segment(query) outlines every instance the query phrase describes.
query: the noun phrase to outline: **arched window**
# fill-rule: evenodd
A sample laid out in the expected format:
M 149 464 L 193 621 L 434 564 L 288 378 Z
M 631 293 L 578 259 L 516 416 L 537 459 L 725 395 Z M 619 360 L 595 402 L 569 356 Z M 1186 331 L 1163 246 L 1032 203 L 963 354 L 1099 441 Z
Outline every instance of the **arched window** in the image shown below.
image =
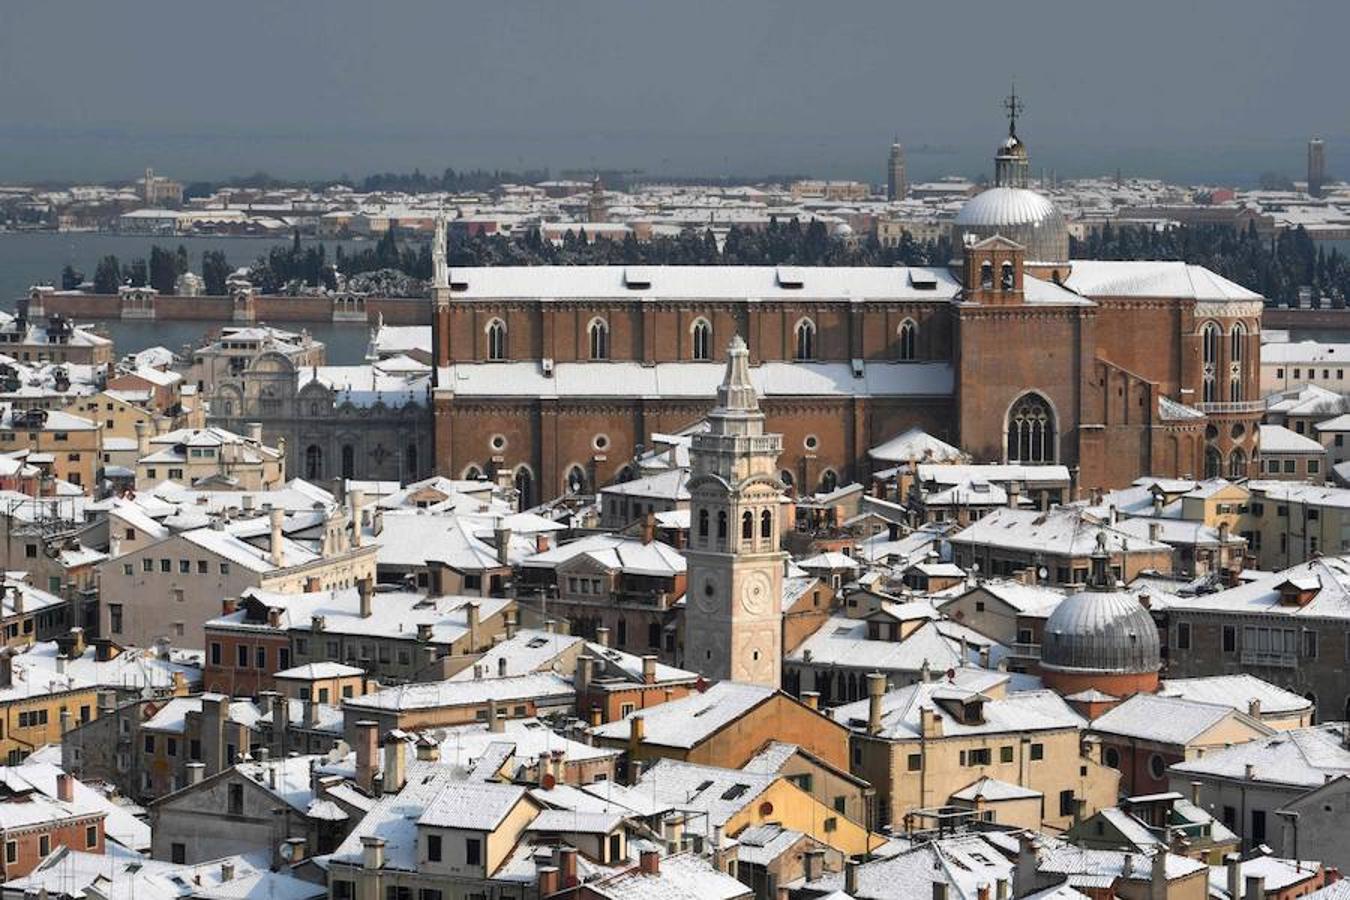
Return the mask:
M 305 449 L 305 465 L 306 479 L 310 480 L 314 480 L 322 478 L 323 468 L 323 457 L 322 450 L 318 445 L 312 444 Z
M 463 476 L 464 480 L 471 481 L 478 481 L 483 479 L 482 471 L 476 465 L 471 465 L 465 469 Z
M 980 279 L 980 287 L 983 289 L 993 289 L 993 272 L 992 265 L 989 261 L 985 261 L 981 264 Z
M 773 520 L 771 512 L 768 509 L 761 512 L 760 521 L 760 535 L 761 539 L 772 539 L 773 535 Z
M 1231 479 L 1238 479 L 1246 477 L 1247 473 L 1247 457 L 1245 453 L 1240 447 L 1232 451 L 1229 458 L 1229 466 L 1228 477 Z
M 568 471 L 566 480 L 568 491 L 572 493 L 582 493 L 586 488 L 587 483 L 584 471 L 578 466 L 574 466 Z
M 1054 463 L 1057 459 L 1057 438 L 1054 414 L 1048 402 L 1040 394 L 1030 393 L 1018 399 L 1009 411 L 1008 423 L 1007 456 L 1009 462 L 1028 463 Z
M 700 318 L 694 322 L 691 330 L 692 342 L 692 358 L 696 360 L 710 360 L 712 357 L 711 353 L 712 329 L 707 320 Z
M 1213 447 L 1207 447 L 1205 454 L 1205 478 L 1210 479 L 1221 477 L 1222 472 L 1222 459 L 1218 450 Z
M 789 491 L 793 488 L 795 479 L 791 471 L 785 469 L 780 472 L 779 476 L 780 480 Z
M 514 474 L 514 486 L 518 496 L 518 509 L 523 511 L 533 506 L 533 475 L 527 467 L 521 466 Z
M 709 531 L 709 510 L 700 508 L 698 516 L 698 536 L 701 538 L 707 538 Z
M 341 451 L 341 455 L 342 477 L 350 479 L 354 477 L 354 447 L 350 444 L 343 444 Z
M 816 326 L 812 320 L 807 318 L 801 320 L 797 323 L 795 331 L 796 349 L 795 357 L 799 360 L 811 360 L 815 358 L 816 348 Z
M 1217 381 L 1215 377 L 1212 373 L 1206 373 L 1203 378 L 1202 389 L 1202 396 L 1203 402 L 1212 403 L 1216 401 L 1217 397 Z
M 1238 363 L 1242 362 L 1246 335 L 1246 329 L 1242 322 L 1237 322 L 1232 327 L 1230 331 L 1230 362 Z
M 754 535 L 754 514 L 748 510 L 742 513 L 741 535 L 741 539 L 747 542 L 752 540 Z
M 1000 286 L 1001 290 L 1005 292 L 1013 290 L 1015 284 L 1013 263 L 1004 261 L 1001 267 L 1001 279 Z
M 1220 330 L 1217 324 L 1213 322 L 1207 322 L 1202 330 L 1202 344 L 1203 362 L 1207 365 L 1217 365 L 1220 334 Z
M 727 514 L 725 510 L 719 510 L 717 514 L 717 539 L 720 543 L 725 541 L 727 537 Z
M 898 343 L 899 359 L 903 361 L 910 361 L 916 359 L 916 347 L 917 325 L 913 320 L 907 319 L 900 325 L 898 332 Z
M 588 327 L 589 341 L 589 352 L 591 360 L 603 360 L 609 358 L 609 328 L 607 322 L 602 318 L 597 317 L 591 321 Z
M 826 494 L 831 493 L 837 489 L 838 485 L 838 478 L 836 473 L 831 469 L 826 469 L 822 474 L 820 481 L 820 492 Z
M 233 415 L 233 402 L 230 400 L 225 400 L 223 404 L 223 412 L 224 416 L 229 417 Z
M 1230 374 L 1229 385 L 1229 400 L 1233 402 L 1238 402 L 1242 400 L 1242 381 L 1240 377 L 1237 373 Z
M 505 346 L 506 334 L 506 325 L 499 319 L 494 319 L 487 327 L 487 354 L 489 360 L 506 360 L 506 350 Z
M 405 474 L 409 477 L 415 478 L 418 472 L 418 450 L 415 444 L 409 443 L 405 449 Z

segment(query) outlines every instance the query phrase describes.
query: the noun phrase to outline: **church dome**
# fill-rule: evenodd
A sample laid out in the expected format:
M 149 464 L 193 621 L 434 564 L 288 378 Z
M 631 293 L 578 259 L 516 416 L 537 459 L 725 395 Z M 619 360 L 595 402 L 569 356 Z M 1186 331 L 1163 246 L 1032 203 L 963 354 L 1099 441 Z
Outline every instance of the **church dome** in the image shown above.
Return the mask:
M 1062 215 L 1050 200 L 1036 191 L 1027 188 L 999 186 L 983 191 L 965 203 L 955 221 L 953 237 L 957 247 L 964 247 L 967 240 L 979 241 L 998 234 L 1025 247 L 1027 261 L 1059 263 L 1068 262 L 1068 232 Z
M 1041 665 L 1043 669 L 1120 674 L 1156 673 L 1160 668 L 1160 644 L 1157 629 L 1147 609 L 1131 594 L 1115 590 L 1089 589 L 1069 596 L 1052 613 L 1044 626 L 1041 653 Z

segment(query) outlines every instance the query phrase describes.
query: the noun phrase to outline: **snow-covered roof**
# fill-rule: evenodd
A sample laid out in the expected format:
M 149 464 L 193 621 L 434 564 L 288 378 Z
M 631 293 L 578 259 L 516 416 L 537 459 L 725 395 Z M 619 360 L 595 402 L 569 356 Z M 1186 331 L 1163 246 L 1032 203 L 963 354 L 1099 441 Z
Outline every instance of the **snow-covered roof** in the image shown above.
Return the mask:
M 1317 441 L 1280 425 L 1262 424 L 1259 428 L 1259 445 L 1262 453 L 1313 455 L 1324 455 L 1327 449 Z
M 599 737 L 615 740 L 627 739 L 631 729 L 631 718 L 641 716 L 644 721 L 644 743 L 673 747 L 692 748 L 724 727 L 728 726 L 777 693 L 774 689 L 750 683 L 724 681 L 709 687 L 706 691 L 637 711 L 623 718 L 596 727 L 592 731 Z

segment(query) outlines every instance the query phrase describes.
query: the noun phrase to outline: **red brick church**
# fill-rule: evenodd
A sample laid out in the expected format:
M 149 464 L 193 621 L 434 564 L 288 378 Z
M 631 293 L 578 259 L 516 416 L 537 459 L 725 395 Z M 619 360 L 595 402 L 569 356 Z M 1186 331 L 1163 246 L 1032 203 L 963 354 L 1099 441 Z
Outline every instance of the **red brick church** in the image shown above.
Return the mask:
M 1051 201 L 1027 185 L 1028 158 L 1013 121 L 996 154 L 995 186 L 970 199 L 953 224 L 960 257 L 945 268 L 677 267 L 638 266 L 449 268 L 437 258 L 433 304 L 436 466 L 442 475 L 513 477 L 528 505 L 575 487 L 588 490 L 625 477 L 637 452 L 652 445 L 654 434 L 676 432 L 695 424 L 712 408 L 733 334 L 744 337 L 768 430 L 783 435 L 780 479 L 804 493 L 868 476 L 868 450 L 915 425 L 966 450 L 976 461 L 1064 464 L 1082 489 L 1124 485 L 1140 475 L 1246 475 L 1253 465 L 1261 410 L 1258 383 L 1262 297 L 1200 267 L 1178 262 L 1069 260 L 1066 225 Z

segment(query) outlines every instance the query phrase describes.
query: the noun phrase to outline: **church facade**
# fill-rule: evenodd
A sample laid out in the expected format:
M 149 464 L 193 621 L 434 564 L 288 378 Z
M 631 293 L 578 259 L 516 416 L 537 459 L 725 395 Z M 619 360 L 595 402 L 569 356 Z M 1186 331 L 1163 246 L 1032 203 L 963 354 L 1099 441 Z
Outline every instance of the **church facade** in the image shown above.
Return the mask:
M 946 267 L 845 268 L 773 267 L 523 267 L 450 269 L 437 260 L 433 302 L 435 467 L 440 474 L 515 480 L 527 505 L 572 489 L 591 490 L 628 476 L 633 459 L 660 433 L 676 432 L 700 421 L 713 409 L 732 337 L 741 335 L 766 431 L 783 436 L 776 479 L 807 494 L 868 476 L 867 450 L 914 425 L 964 449 L 977 461 L 1064 464 L 1080 489 L 1121 486 L 1141 476 L 1246 476 L 1257 460 L 1261 297 L 1205 269 L 1183 263 L 1070 260 L 1065 222 L 1049 200 L 1027 187 L 1027 153 L 1012 124 L 996 154 L 995 186 L 970 199 L 953 226 L 960 257 Z

